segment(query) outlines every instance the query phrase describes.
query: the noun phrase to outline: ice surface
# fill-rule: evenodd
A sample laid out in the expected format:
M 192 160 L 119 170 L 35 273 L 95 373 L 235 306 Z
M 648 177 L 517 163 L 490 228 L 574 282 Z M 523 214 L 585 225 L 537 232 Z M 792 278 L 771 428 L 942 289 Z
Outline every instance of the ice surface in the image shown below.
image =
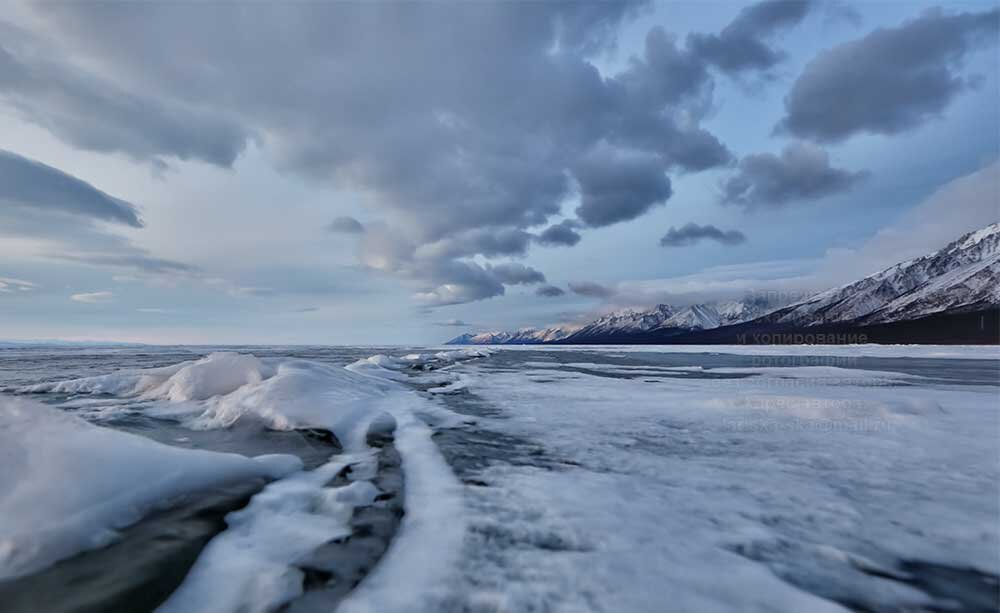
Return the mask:
M 260 477 L 277 478 L 301 468 L 301 462 L 290 456 L 265 456 L 258 461 L 238 455 L 174 448 L 137 436 L 95 426 L 64 412 L 30 400 L 0 397 L 0 530 L 0 579 L 26 574 L 81 551 L 106 545 L 116 537 L 115 531 L 137 521 L 150 510 L 164 506 L 178 496 L 217 486 Z
M 856 357 L 966 359 L 1000 359 L 1000 347 L 985 345 L 962 346 L 958 345 L 903 345 L 858 344 L 854 345 L 599 345 L 587 345 L 554 347 L 541 345 L 520 345 L 504 346 L 503 351 L 540 351 L 567 350 L 605 354 L 655 353 L 700 354 L 720 354 L 762 356 L 837 356 Z
M 347 366 L 347 370 L 357 373 L 397 381 L 417 381 L 412 377 L 422 372 L 446 368 L 460 362 L 487 357 L 495 353 L 495 349 L 483 347 L 450 349 L 426 353 L 413 353 L 400 357 L 393 357 L 382 354 L 375 355 L 355 362 Z M 427 383 L 449 383 L 453 379 L 448 377 L 437 377 L 424 375 L 418 380 Z
M 960 358 L 996 358 L 996 348 L 916 347 L 508 347 L 494 356 L 480 348 L 367 358 L 344 368 L 304 360 L 217 354 L 173 366 L 38 386 L 34 390 L 78 394 L 63 405 L 81 411 L 118 411 L 113 394 L 135 400 L 129 410 L 169 416 L 192 428 L 222 428 L 243 422 L 271 428 L 324 427 L 335 432 L 349 452 L 312 472 L 296 472 L 270 484 L 214 539 L 164 611 L 272 611 L 301 593 L 301 575 L 295 562 L 318 545 L 347 534 L 352 511 L 375 497 L 365 433 L 394 431 L 405 477 L 405 517 L 386 555 L 338 609 L 349 613 L 455 611 L 843 611 L 836 602 L 856 602 L 871 610 L 947 610 L 953 603 L 906 580 L 905 560 L 999 573 L 1000 415 L 996 385 L 987 385 L 989 369 Z M 464 429 L 436 438 L 443 448 L 462 433 L 480 438 L 496 456 L 473 456 L 458 481 L 431 436 L 435 426 L 464 423 Z M 285 457 L 246 458 L 211 453 L 274 475 L 294 469 Z M 879 357 L 949 357 L 908 370 L 900 360 L 842 360 L 867 355 Z M 645 351 L 766 356 L 759 365 L 749 358 L 643 355 Z M 75 488 L 67 461 L 51 469 L 60 488 Z M 330 477 L 351 461 L 354 483 L 331 488 Z M 975 377 L 938 377 L 935 368 L 960 370 L 979 368 Z M 474 425 L 444 407 L 478 407 Z M 122 455 L 141 458 L 134 470 L 159 456 L 143 450 Z M 529 450 L 513 461 L 497 460 L 520 445 Z M 61 490 L 42 485 L 57 508 Z M 40 430 L 43 441 L 75 439 Z M 8 515 L 9 500 L 0 497 L 0 524 Z M 45 508 L 45 497 L 29 508 Z
M 663 611 L 666 602 L 671 610 L 714 611 L 842 611 L 834 601 L 865 603 L 866 607 L 904 610 L 954 605 L 902 580 L 901 561 L 915 560 L 1000 574 L 1000 493 L 997 386 L 964 385 L 889 371 L 817 366 L 712 368 L 740 378 L 704 378 L 694 366 L 689 376 L 649 378 L 644 373 L 670 374 L 667 369 L 636 365 L 643 378 L 622 378 L 629 366 L 600 363 L 602 350 L 589 349 L 593 362 L 533 362 L 524 368 L 494 367 L 490 360 L 456 366 L 474 397 L 500 410 L 501 417 L 480 419 L 479 428 L 538 442 L 563 469 L 517 464 L 488 466 L 475 477 L 490 487 L 469 488 L 467 500 L 470 534 L 489 536 L 463 553 L 464 582 L 455 586 L 453 596 L 471 610 Z M 549 350 L 547 357 L 578 348 Z

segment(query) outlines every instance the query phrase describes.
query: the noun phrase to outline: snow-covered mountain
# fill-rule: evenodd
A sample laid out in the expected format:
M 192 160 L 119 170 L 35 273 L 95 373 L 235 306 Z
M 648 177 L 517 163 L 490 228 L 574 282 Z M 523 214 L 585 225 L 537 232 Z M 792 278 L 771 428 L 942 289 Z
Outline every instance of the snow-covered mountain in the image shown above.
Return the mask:
M 699 304 L 683 307 L 662 304 L 646 309 L 629 308 L 608 313 L 583 326 L 557 326 L 543 330 L 523 329 L 516 332 L 493 332 L 461 335 L 448 344 L 523 344 L 562 341 L 568 343 L 658 342 L 685 335 L 683 342 L 697 342 L 704 336 L 692 334 L 747 323 L 762 331 L 770 326 L 791 327 L 811 327 L 828 324 L 853 327 L 909 321 L 936 314 L 958 314 L 997 308 L 1000 304 L 1000 222 L 965 235 L 940 250 L 919 258 L 901 263 L 855 282 L 819 293 L 790 305 L 778 303 L 770 296 L 751 296 L 743 300 Z
M 751 297 L 746 300 L 699 304 L 683 307 L 660 304 L 648 309 L 628 308 L 615 311 L 602 316 L 586 325 L 565 324 L 542 329 L 524 328 L 514 332 L 496 331 L 462 334 L 446 344 L 534 344 L 566 340 L 568 341 L 618 337 L 660 331 L 666 334 L 716 328 L 753 319 L 773 310 L 777 306 L 760 297 Z
M 445 344 L 458 345 L 523 344 L 537 344 L 565 339 L 580 328 L 580 326 L 566 324 L 541 329 L 533 328 L 522 328 L 514 332 L 498 331 L 483 332 L 474 334 L 470 333 L 462 334 Z
M 865 325 L 916 319 L 938 313 L 977 310 L 1000 304 L 1000 222 L 969 233 L 940 250 L 919 258 L 901 263 L 853 283 L 825 291 L 808 299 L 775 311 L 766 317 L 767 322 L 803 326 L 850 322 Z
M 713 329 L 721 326 L 744 322 L 761 316 L 783 305 L 773 303 L 763 297 L 753 296 L 743 300 L 704 303 L 681 307 L 661 304 L 649 309 L 623 309 L 601 317 L 567 337 L 568 341 L 589 339 L 599 337 L 620 337 L 634 334 L 659 332 L 665 335 L 691 331 Z

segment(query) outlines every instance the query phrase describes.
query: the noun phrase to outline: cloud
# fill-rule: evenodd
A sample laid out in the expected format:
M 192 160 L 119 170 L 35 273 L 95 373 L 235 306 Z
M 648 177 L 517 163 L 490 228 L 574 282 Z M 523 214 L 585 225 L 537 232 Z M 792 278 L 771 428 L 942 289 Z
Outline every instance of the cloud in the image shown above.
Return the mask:
M 243 288 L 229 281 L 206 276 L 197 266 L 156 256 L 115 231 L 114 226 L 143 228 L 138 209 L 134 204 L 107 194 L 85 181 L 58 169 L 5 150 L 0 150 L 0 237 L 17 240 L 18 256 L 39 257 L 88 266 L 117 269 L 116 280 L 141 281 L 154 285 L 171 286 L 183 281 L 194 282 L 222 289 L 236 296 L 262 292 L 261 288 Z
M 97 291 L 99 292 L 82 293 L 72 294 L 70 297 L 71 300 L 77 302 L 91 304 L 110 302 L 114 297 L 113 293 L 109 291 Z
M 545 285 L 536 289 L 536 295 L 542 297 L 551 298 L 563 296 L 566 292 L 559 287 L 552 285 Z
M 591 227 L 601 227 L 639 217 L 655 205 L 664 203 L 672 193 L 670 180 L 666 176 L 661 162 L 655 157 L 603 149 L 579 161 L 572 172 L 580 186 L 581 204 L 575 212 L 585 224 Z
M 50 166 L 5 150 L 0 150 L 0 201 L 9 206 L 32 208 L 64 213 L 136 227 L 142 226 L 136 206 L 130 203 L 107 194 L 88 183 Z
M 880 28 L 859 39 L 842 44 L 822 52 L 809 63 L 793 85 L 785 100 L 786 115 L 776 128 L 796 136 L 823 142 L 838 142 L 860 133 L 891 135 L 915 128 L 929 119 L 938 116 L 959 93 L 969 87 L 971 82 L 958 74 L 967 53 L 995 43 L 1000 26 L 1000 8 L 978 13 L 947 14 L 934 9 L 895 28 Z
M 542 283 L 546 281 L 544 274 L 530 267 L 517 263 L 506 263 L 488 267 L 489 269 L 503 285 L 516 285 Z
M 51 256 L 59 259 L 97 266 L 103 266 L 125 268 L 129 268 L 146 273 L 162 273 L 166 274 L 194 272 L 198 270 L 195 266 L 167 259 L 159 258 L 139 253 L 100 253 L 78 254 L 64 253 Z
M 549 223 L 572 193 L 571 173 L 584 188 L 582 212 L 588 225 L 599 226 L 635 218 L 670 196 L 668 171 L 699 171 L 729 162 L 729 151 L 699 123 L 711 104 L 711 75 L 663 30 L 651 31 L 643 55 L 632 59 L 620 74 L 602 75 L 592 58 L 613 46 L 620 26 L 642 4 L 626 2 L 420 4 L 400 8 L 379 3 L 307 3 L 273 6 L 249 13 L 234 5 L 166 3 L 140 9 L 126 5 L 101 5 L 88 11 L 70 4 L 30 6 L 35 18 L 59 45 L 64 57 L 81 57 L 102 76 L 93 121 L 102 123 L 111 101 L 123 100 L 124 129 L 117 139 L 102 130 L 106 148 L 141 155 L 190 155 L 225 165 L 250 137 L 242 126 L 253 125 L 261 146 L 282 170 L 357 191 L 384 221 L 396 241 L 368 241 L 364 259 L 389 265 L 376 267 L 417 286 L 418 294 L 482 299 L 502 293 L 483 266 L 462 260 L 522 255 L 533 240 L 527 229 Z M 47 81 L 19 89 L 48 95 L 50 87 L 74 101 L 82 97 L 56 69 Z M 41 105 L 39 122 L 65 136 L 66 129 L 42 121 L 61 114 L 63 107 Z M 170 129 L 165 118 L 195 118 L 200 130 Z M 591 158 L 607 148 L 614 167 L 602 175 Z M 147 125 L 131 108 L 154 109 Z M 204 132 L 206 141 L 189 142 L 190 132 Z M 176 133 L 179 143 L 162 143 L 162 136 Z M 132 129 L 151 133 L 137 138 Z
M 746 241 L 746 236 L 741 232 L 737 230 L 724 231 L 711 224 L 702 226 L 694 223 L 688 223 L 680 228 L 670 227 L 666 234 L 660 239 L 660 245 L 667 247 L 676 247 L 691 246 L 704 239 L 713 240 L 721 244 L 730 246 L 740 244 Z
M 271 296 L 278 293 L 275 289 L 268 287 L 242 286 L 234 287 L 229 289 L 229 294 L 236 296 Z
M 522 230 L 509 228 L 498 229 L 475 229 L 455 233 L 439 240 L 421 245 L 414 251 L 418 257 L 429 258 L 453 258 L 480 255 L 487 257 L 518 255 L 524 255 L 529 245 L 532 235 Z
M 458 319 L 450 319 L 450 320 L 438 322 L 434 322 L 433 325 L 443 327 L 470 327 L 473 325 Z
M 133 82 L 129 89 L 70 61 L 53 57 L 54 43 L 0 22 L 0 33 L 4 34 L 0 49 L 0 100 L 18 111 L 23 118 L 48 130 L 64 142 L 85 150 L 123 153 L 135 159 L 164 164 L 159 156 L 171 156 L 182 160 L 197 159 L 220 166 L 230 166 L 244 148 L 249 137 L 233 118 L 220 111 L 207 110 L 170 97 L 145 92 L 141 84 Z
M 569 289 L 574 293 L 581 296 L 596 298 L 606 299 L 615 295 L 615 291 L 610 288 L 594 282 L 583 281 L 585 282 L 573 282 L 569 283 Z
M 693 34 L 688 36 L 688 45 L 696 56 L 726 73 L 732 74 L 750 70 L 768 70 L 785 58 L 785 54 L 768 45 L 767 39 L 780 30 L 798 24 L 817 3 L 804 0 L 767 0 L 742 9 L 738 16 L 718 34 Z
M 16 291 L 31 291 L 37 289 L 38 286 L 34 283 L 20 279 L 0 277 L 0 293 L 12 293 Z
M 359 234 L 364 232 L 365 228 L 360 222 L 353 218 L 348 216 L 341 216 L 336 218 L 327 226 L 327 230 L 333 232 L 353 234 Z
M 155 275 L 187 275 L 195 272 L 195 266 L 153 256 L 124 237 L 113 232 L 106 224 L 136 228 L 143 228 L 137 206 L 125 200 L 109 195 L 87 182 L 58 169 L 9 151 L 0 150 L 0 235 L 24 241 L 23 254 L 29 255 L 29 245 L 41 256 L 88 265 L 128 269 L 140 274 Z
M 532 282 L 544 282 L 544 274 L 521 264 L 482 264 L 461 258 L 472 255 L 476 251 L 486 251 L 493 254 L 515 255 L 523 252 L 532 235 L 516 230 L 502 230 L 498 236 L 486 230 L 474 230 L 432 243 L 418 246 L 402 231 L 383 223 L 370 224 L 360 242 L 360 258 L 363 265 L 371 269 L 391 274 L 414 283 L 419 288 L 413 298 L 427 307 L 442 306 L 490 298 L 505 294 L 505 286 Z
M 581 235 L 574 230 L 579 224 L 573 220 L 565 220 L 561 222 L 550 226 L 540 233 L 536 239 L 539 244 L 549 247 L 558 246 L 573 246 L 581 240 Z
M 818 199 L 848 190 L 869 175 L 866 171 L 853 172 L 832 167 L 827 152 L 817 146 L 801 142 L 795 142 L 786 146 L 779 156 L 769 153 L 751 154 L 741 159 L 736 173 L 723 182 L 721 199 L 724 203 L 741 205 L 749 208 L 766 207 L 778 207 L 793 202 Z

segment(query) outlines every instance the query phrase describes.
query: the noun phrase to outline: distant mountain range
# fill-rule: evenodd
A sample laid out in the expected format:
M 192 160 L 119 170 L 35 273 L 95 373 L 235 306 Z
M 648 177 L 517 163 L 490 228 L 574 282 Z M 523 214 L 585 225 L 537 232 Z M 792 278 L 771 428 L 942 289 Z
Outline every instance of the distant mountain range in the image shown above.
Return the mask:
M 855 282 L 789 304 L 769 295 L 680 307 L 663 304 L 647 309 L 624 309 L 604 315 L 587 324 L 559 325 L 543 329 L 525 328 L 512 332 L 498 331 L 459 335 L 447 344 L 631 344 L 678 343 L 682 344 L 820 342 L 959 343 L 1000 343 L 1000 223 L 964 235 L 942 249 L 922 257 L 903 262 Z

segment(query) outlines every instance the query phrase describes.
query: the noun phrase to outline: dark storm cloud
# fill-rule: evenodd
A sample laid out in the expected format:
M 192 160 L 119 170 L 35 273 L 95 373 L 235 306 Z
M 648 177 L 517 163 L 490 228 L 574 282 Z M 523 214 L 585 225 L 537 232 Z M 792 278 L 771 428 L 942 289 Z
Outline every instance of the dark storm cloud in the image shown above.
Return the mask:
M 737 230 L 724 231 L 713 225 L 700 225 L 693 223 L 689 223 L 679 228 L 671 226 L 667 232 L 660 240 L 660 246 L 673 247 L 691 246 L 704 239 L 716 241 L 724 245 L 736 245 L 746 241 L 746 236 L 741 232 Z
M 153 118 L 193 115 L 207 141 L 220 147 L 161 145 L 156 120 L 138 147 L 128 121 L 117 150 L 199 153 L 216 163 L 230 161 L 247 137 L 236 126 L 253 126 L 262 148 L 281 169 L 364 193 L 386 226 L 361 235 L 363 264 L 412 282 L 421 301 L 434 306 L 503 295 L 504 278 L 472 259 L 524 255 L 533 238 L 528 229 L 549 224 L 577 184 L 581 189 L 580 219 L 595 228 L 635 218 L 671 196 L 669 172 L 696 172 L 731 162 L 729 150 L 699 123 L 712 106 L 713 84 L 708 62 L 658 27 L 649 32 L 643 53 L 618 74 L 602 76 L 591 58 L 613 46 L 623 20 L 636 11 L 637 3 L 596 1 L 527 3 L 300 3 L 259 5 L 252 11 L 227 3 L 90 4 L 56 3 L 31 5 L 55 39 L 114 80 L 94 96 L 129 101 L 122 113 L 157 99 Z M 766 36 L 781 18 L 740 16 L 735 30 Z M 68 131 L 52 123 L 65 107 L 42 104 L 38 121 L 60 134 Z M 31 85 L 34 92 L 65 91 L 63 73 L 54 70 L 52 80 Z M 567 245 L 573 236 L 564 231 L 555 240 Z M 98 104 L 97 121 L 109 106 Z
M 866 171 L 853 172 L 832 167 L 827 152 L 820 148 L 806 143 L 792 143 L 784 148 L 780 156 L 769 153 L 752 154 L 741 159 L 736 173 L 722 183 L 722 199 L 724 203 L 741 205 L 749 208 L 764 207 L 778 207 L 792 202 L 817 199 L 848 190 L 869 175 Z
M 941 113 L 958 93 L 970 86 L 970 82 L 958 74 L 963 59 L 970 51 L 996 42 L 1000 24 L 1000 8 L 985 12 L 949 14 L 934 10 L 894 28 L 878 28 L 864 37 L 822 52 L 808 64 L 785 99 L 786 115 L 777 128 L 800 137 L 825 142 L 837 142 L 859 133 L 894 134 L 908 130 Z
M 353 218 L 348 216 L 342 216 L 334 219 L 327 227 L 330 232 L 349 233 L 359 234 L 364 232 L 364 227 L 360 222 Z
M 561 222 L 550 226 L 540 233 L 536 239 L 538 243 L 544 246 L 575 246 L 581 239 L 581 235 L 574 230 L 579 224 L 573 220 L 565 220 Z
M 88 218 L 124 224 L 134 227 L 142 227 L 135 205 L 107 194 L 88 183 L 53 167 L 4 150 L 0 150 L 0 203 L 4 208 L 17 207 L 31 208 L 55 212 L 67 213 Z
M 52 49 L 0 22 L 0 34 L 6 35 L 0 46 L 0 100 L 17 110 L 25 119 L 51 131 L 58 138 L 81 149 L 103 152 L 121 152 L 135 159 L 163 163 L 159 156 L 172 156 L 183 160 L 196 159 L 222 166 L 230 166 L 245 146 L 248 136 L 235 122 L 220 112 L 212 112 L 160 96 L 125 90 L 115 83 L 69 63 L 50 59 Z
M 535 294 L 542 297 L 551 298 L 563 296 L 566 292 L 559 287 L 551 285 L 545 285 L 536 289 Z
M 816 3 L 803 0 L 770 0 L 745 7 L 735 19 L 718 34 L 693 34 L 688 37 L 688 46 L 697 57 L 727 73 L 736 73 L 748 70 L 767 70 L 784 59 L 785 54 L 769 45 L 767 40 L 779 30 L 798 24 Z
M 612 289 L 597 283 L 584 281 L 585 282 L 572 282 L 568 285 L 570 290 L 574 293 L 581 296 L 604 299 L 612 297 L 616 292 Z
M 644 155 L 623 155 L 607 151 L 602 151 L 581 160 L 573 169 L 573 174 L 580 186 L 581 205 L 576 209 L 576 213 L 585 224 L 591 227 L 599 227 L 633 219 L 642 215 L 655 205 L 664 203 L 671 195 L 671 184 L 659 160 L 655 157 Z

